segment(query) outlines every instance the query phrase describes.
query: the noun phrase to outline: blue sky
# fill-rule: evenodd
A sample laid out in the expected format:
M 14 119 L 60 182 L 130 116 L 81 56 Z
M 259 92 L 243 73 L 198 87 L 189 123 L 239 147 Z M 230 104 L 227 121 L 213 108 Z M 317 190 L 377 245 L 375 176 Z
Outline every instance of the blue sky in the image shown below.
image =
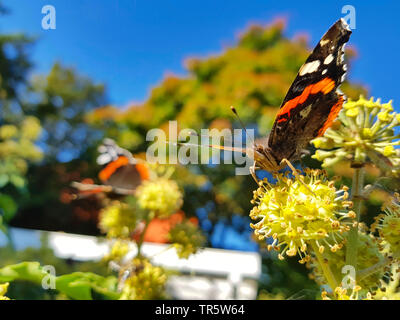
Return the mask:
M 344 15 L 340 12 L 344 5 L 353 5 L 356 10 L 356 26 L 349 43 L 357 48 L 359 55 L 350 70 L 349 79 L 368 85 L 372 95 L 386 100 L 393 99 L 395 107 L 399 110 L 400 96 L 397 77 L 400 73 L 399 52 L 400 23 L 399 19 L 400 5 L 398 1 L 294 1 L 290 0 L 282 1 L 252 0 L 240 1 L 204 0 L 200 1 L 176 0 L 117 0 L 109 1 L 87 0 L 3 0 L 4 4 L 11 10 L 11 14 L 0 19 L 0 31 L 23 31 L 39 38 L 31 52 L 35 66 L 34 72 L 47 72 L 55 61 L 74 66 L 81 72 L 107 85 L 110 102 L 118 106 L 125 106 L 131 102 L 145 101 L 151 87 L 157 84 L 167 72 L 185 75 L 183 60 L 189 56 L 205 56 L 222 52 L 223 48 L 233 44 L 238 33 L 252 22 L 266 23 L 278 15 L 288 17 L 287 35 L 290 37 L 299 32 L 307 32 L 310 36 L 310 43 L 312 48 L 331 24 Z M 56 8 L 57 30 L 45 30 L 41 28 L 42 6 L 52 4 Z

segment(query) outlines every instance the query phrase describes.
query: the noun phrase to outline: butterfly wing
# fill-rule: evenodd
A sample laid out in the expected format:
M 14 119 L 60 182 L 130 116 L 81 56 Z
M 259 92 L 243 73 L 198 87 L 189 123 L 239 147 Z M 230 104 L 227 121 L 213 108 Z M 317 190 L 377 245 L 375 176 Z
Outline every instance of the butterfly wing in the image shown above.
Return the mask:
M 98 164 L 103 165 L 103 169 L 99 173 L 99 177 L 103 184 L 122 189 L 133 190 L 144 180 L 149 179 L 149 171 L 147 165 L 143 163 L 139 163 L 128 150 L 121 148 L 111 139 L 105 139 L 99 149 L 100 154 L 97 159 Z
M 108 179 L 104 181 L 104 184 L 109 185 L 115 188 L 118 188 L 130 190 L 134 190 L 140 185 L 143 180 L 146 180 L 146 178 L 143 174 L 145 169 L 144 165 L 138 164 L 133 165 L 129 164 L 120 167 L 114 171 L 112 175 Z
M 351 31 L 344 20 L 340 19 L 328 30 L 300 69 L 283 102 L 277 115 L 271 132 L 268 139 L 268 146 L 278 162 L 284 158 L 295 161 L 302 151 L 313 138 L 323 134 L 332 123 L 340 111 L 345 98 L 343 94 L 338 90 L 339 85 L 345 80 L 346 66 L 344 62 L 344 47 L 350 36 Z

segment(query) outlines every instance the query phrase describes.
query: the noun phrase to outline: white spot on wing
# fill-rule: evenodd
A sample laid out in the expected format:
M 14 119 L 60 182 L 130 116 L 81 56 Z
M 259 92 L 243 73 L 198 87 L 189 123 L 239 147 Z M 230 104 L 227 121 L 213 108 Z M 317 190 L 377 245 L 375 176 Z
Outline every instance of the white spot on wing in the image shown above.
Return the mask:
M 341 19 L 342 25 L 346 30 L 351 31 L 350 27 L 349 26 L 346 21 L 342 18 Z
M 103 153 L 105 153 L 107 151 L 107 147 L 103 145 L 100 145 L 98 148 L 98 152 Z
M 320 66 L 320 61 L 318 60 L 314 60 L 316 61 L 309 62 L 305 64 L 301 67 L 299 71 L 299 75 L 301 76 L 305 74 L 310 73 L 317 71 L 319 66 Z
M 320 42 L 320 46 L 323 46 L 330 42 L 330 40 L 329 39 L 323 40 L 325 39 L 321 39 Z
M 332 54 L 330 54 L 325 58 L 324 63 L 326 65 L 327 65 L 331 63 L 333 61 L 334 57 Z
M 327 69 L 325 69 L 322 71 L 322 75 L 326 74 L 327 73 Z
M 112 159 L 112 157 L 107 153 L 105 153 L 98 156 L 97 160 L 97 164 L 102 165 L 103 165 L 111 161 Z

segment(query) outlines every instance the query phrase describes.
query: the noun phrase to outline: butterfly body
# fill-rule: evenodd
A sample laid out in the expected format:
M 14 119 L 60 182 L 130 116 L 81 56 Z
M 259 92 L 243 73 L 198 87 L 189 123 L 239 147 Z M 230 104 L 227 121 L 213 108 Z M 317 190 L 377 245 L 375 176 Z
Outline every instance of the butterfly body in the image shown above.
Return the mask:
M 275 155 L 273 150 L 267 146 L 264 146 L 260 144 L 255 143 L 253 147 L 246 150 L 246 155 L 253 159 L 254 159 L 254 165 L 259 169 L 265 170 L 271 172 L 276 172 L 284 168 L 285 165 L 281 163 Z

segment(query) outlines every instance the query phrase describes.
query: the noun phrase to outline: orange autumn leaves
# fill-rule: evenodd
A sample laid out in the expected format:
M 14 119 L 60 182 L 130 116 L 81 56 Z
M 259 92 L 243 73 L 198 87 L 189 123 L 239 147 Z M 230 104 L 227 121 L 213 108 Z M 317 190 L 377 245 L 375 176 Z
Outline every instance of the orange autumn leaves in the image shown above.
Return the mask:
M 168 234 L 169 232 L 176 224 L 181 223 L 185 220 L 185 215 L 183 211 L 179 211 L 164 219 L 158 218 L 154 218 L 149 224 L 145 232 L 144 239 L 145 242 L 165 243 L 169 243 Z M 143 225 L 140 229 L 140 226 L 137 231 L 133 237 L 135 240 L 139 240 L 140 235 L 143 231 Z M 197 218 L 192 217 L 187 220 L 195 225 L 199 224 Z

